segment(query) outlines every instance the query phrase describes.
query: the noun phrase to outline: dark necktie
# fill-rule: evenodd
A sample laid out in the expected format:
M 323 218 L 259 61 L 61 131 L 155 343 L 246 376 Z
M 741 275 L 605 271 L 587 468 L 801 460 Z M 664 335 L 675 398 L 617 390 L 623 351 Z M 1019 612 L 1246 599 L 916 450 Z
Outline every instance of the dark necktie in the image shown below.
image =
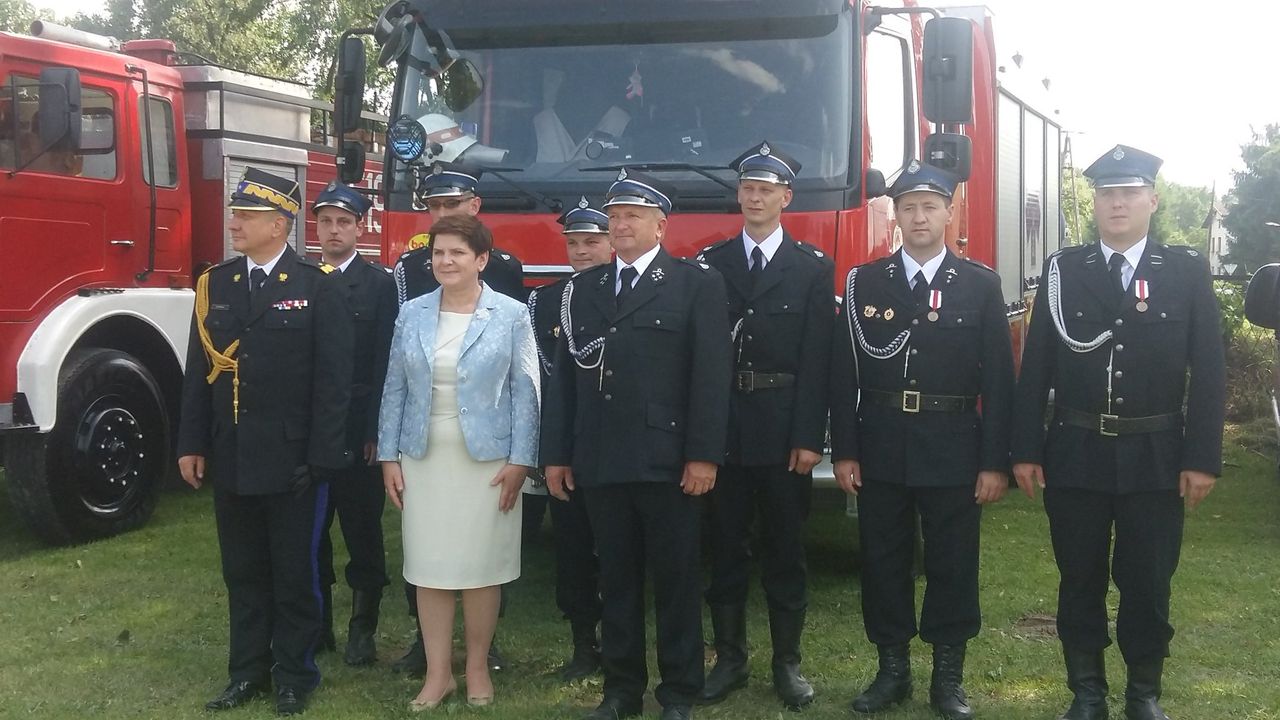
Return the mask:
M 912 294 L 918 307 L 923 307 L 927 302 L 929 290 L 928 283 L 922 270 L 919 270 L 913 278 L 912 289 Z
M 621 309 L 626 297 L 633 291 L 633 284 L 638 274 L 637 270 L 631 266 L 627 266 L 622 268 L 619 274 L 620 282 L 620 287 L 616 296 L 616 306 Z
M 1125 260 L 1124 256 L 1118 252 L 1114 252 L 1108 262 L 1109 271 L 1111 276 L 1113 286 L 1119 296 L 1123 296 L 1125 292 L 1123 277 L 1123 268 Z
M 262 267 L 255 267 L 250 273 L 250 292 L 252 298 L 262 287 L 266 280 L 266 273 Z
M 765 264 L 765 257 L 761 248 L 758 246 L 751 251 L 751 266 L 749 270 L 749 275 L 752 287 L 756 285 L 763 272 Z

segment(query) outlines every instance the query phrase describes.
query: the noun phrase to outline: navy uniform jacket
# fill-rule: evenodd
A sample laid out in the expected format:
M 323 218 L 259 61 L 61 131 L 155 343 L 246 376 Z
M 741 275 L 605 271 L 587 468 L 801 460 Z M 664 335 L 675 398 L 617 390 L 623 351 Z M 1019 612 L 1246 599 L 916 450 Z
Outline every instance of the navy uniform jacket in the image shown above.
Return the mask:
M 859 460 L 863 479 L 917 486 L 955 486 L 975 484 L 979 470 L 1009 472 L 1009 439 L 1014 373 L 1009 328 L 998 276 L 982 264 L 956 257 L 949 249 L 930 286 L 943 294 L 937 322 L 928 321 L 928 303 L 918 308 L 904 274 L 900 251 L 856 269 L 856 292 L 846 297 L 833 346 L 831 425 L 833 460 Z M 858 390 L 915 391 L 929 395 L 980 397 L 981 411 L 908 413 L 864 399 L 859 406 Z M 900 352 L 885 360 L 872 357 L 856 342 L 849 312 L 856 312 L 868 345 L 883 349 L 904 330 L 912 333 Z
M 551 372 L 552 362 L 555 356 L 556 348 L 561 332 L 561 320 L 560 315 L 562 294 L 569 278 L 565 277 L 556 282 L 531 289 L 528 302 L 539 358 L 540 375 L 544 391 Z
M 729 395 L 730 330 L 724 310 L 726 299 L 723 281 L 717 272 L 698 262 L 674 258 L 661 249 L 620 309 L 615 309 L 615 264 L 611 262 L 574 275 L 565 286 L 572 288 L 572 327 L 561 329 L 544 404 L 541 461 L 546 465 L 569 465 L 579 486 L 640 482 L 680 482 L 687 461 L 724 462 Z M 577 361 L 569 355 L 569 329 L 578 348 L 604 337 L 604 347 Z M 603 364 L 593 367 L 602 354 Z
M 732 370 L 772 374 L 781 373 L 795 376 L 794 385 L 731 393 L 727 455 L 728 462 L 743 465 L 787 465 L 792 448 L 804 448 L 822 454 L 825 442 L 830 347 L 835 318 L 833 262 L 812 246 L 798 242 L 784 231 L 783 241 L 753 289 L 741 234 L 708 247 L 698 256 L 725 277 L 730 327 L 735 329 Z
M 1023 356 L 1017 393 L 1012 451 L 1014 461 L 1043 464 L 1047 485 L 1121 493 L 1177 489 L 1182 469 L 1220 474 L 1225 392 L 1224 352 L 1219 311 L 1206 258 L 1190 248 L 1160 245 L 1149 241 L 1123 299 L 1114 288 L 1099 244 L 1066 248 L 1056 253 L 1061 281 L 1059 296 L 1065 328 L 1071 338 L 1087 343 L 1109 329 L 1114 337 L 1091 352 L 1079 353 L 1068 348 L 1056 331 L 1049 309 L 1048 259 L 1038 290 Z M 1108 381 L 1112 392 L 1111 415 L 1139 417 L 1183 412 L 1185 398 L 1185 428 L 1114 437 L 1052 420 L 1046 433 L 1044 421 L 1049 389 L 1053 388 L 1055 405 L 1097 414 L 1106 413 Z M 1149 282 L 1148 311 L 1137 311 L 1136 280 Z
M 394 275 L 399 304 L 403 304 L 408 301 L 435 290 L 439 285 L 432 271 L 431 245 L 429 240 L 426 245 L 403 253 L 395 264 Z M 523 268 L 518 258 L 495 247 L 490 254 L 490 259 L 480 276 L 483 281 L 497 292 L 517 300 L 522 303 L 526 302 L 528 290 L 524 286 Z
M 346 440 L 348 449 L 353 450 L 355 462 L 363 464 L 363 447 L 366 442 L 376 442 L 379 407 L 398 307 L 395 283 L 389 271 L 383 266 L 367 261 L 358 253 L 341 276 L 347 288 L 354 322 L 354 358 L 350 410 L 348 415 Z
M 233 341 L 240 341 L 235 357 L 239 359 L 239 422 L 233 412 L 233 372 L 224 370 L 211 385 L 205 379 L 211 368 L 201 343 L 194 314 L 189 340 L 177 451 L 179 455 L 203 455 L 209 460 L 208 476 L 224 491 L 248 495 L 278 493 L 290 490 L 294 470 L 304 465 L 337 470 L 353 461 L 345 439 L 354 350 L 351 310 L 339 272 L 326 273 L 317 262 L 286 249 L 251 305 L 246 261 L 242 255 L 209 269 L 209 307 L 205 323 L 215 348 L 222 353 Z

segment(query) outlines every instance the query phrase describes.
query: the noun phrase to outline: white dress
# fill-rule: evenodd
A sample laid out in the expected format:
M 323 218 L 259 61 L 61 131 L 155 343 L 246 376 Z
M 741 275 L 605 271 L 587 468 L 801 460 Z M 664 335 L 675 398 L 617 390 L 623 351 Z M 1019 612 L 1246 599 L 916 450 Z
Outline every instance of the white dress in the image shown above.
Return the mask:
M 456 383 L 457 362 L 463 339 L 472 315 L 440 311 L 433 364 L 432 393 L 427 453 L 421 460 L 402 455 L 401 462 L 405 482 L 402 533 L 405 581 L 417 586 L 439 589 L 470 589 L 502 584 L 519 578 L 522 506 L 518 494 L 516 504 L 507 514 L 499 511 L 500 486 L 489 486 L 506 460 L 479 462 L 469 456 L 459 420 Z

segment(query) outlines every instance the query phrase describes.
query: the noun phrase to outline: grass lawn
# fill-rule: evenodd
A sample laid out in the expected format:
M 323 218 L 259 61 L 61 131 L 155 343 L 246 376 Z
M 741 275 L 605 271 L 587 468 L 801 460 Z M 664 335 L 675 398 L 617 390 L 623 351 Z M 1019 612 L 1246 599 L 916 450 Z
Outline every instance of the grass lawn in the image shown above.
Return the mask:
M 201 705 L 225 684 L 226 607 L 211 513 L 211 493 L 167 492 L 151 524 L 140 532 L 87 546 L 49 550 L 28 537 L 0 492 L 0 718 L 210 718 Z M 1204 506 L 1188 517 L 1181 566 L 1175 580 L 1173 615 L 1177 633 L 1166 675 L 1165 708 L 1178 720 L 1280 719 L 1280 488 L 1273 460 L 1238 444 L 1245 434 L 1233 431 L 1226 475 Z M 979 718 L 1018 720 L 1055 717 L 1068 702 L 1057 641 L 1051 634 L 1057 584 L 1041 502 L 1011 495 L 985 516 L 982 573 L 985 628 L 970 646 L 966 683 Z M 515 586 L 508 616 L 500 623 L 501 646 L 514 667 L 496 676 L 497 706 L 481 710 L 454 703 L 435 713 L 452 717 L 517 718 L 574 718 L 599 702 L 599 679 L 564 688 L 552 675 L 567 653 L 568 628 L 555 611 L 549 534 L 538 543 L 525 548 L 524 576 Z M 809 539 L 812 596 L 803 667 L 819 693 L 806 718 L 847 718 L 847 703 L 874 675 L 875 653 L 862 632 L 852 526 L 833 503 L 814 514 Z M 325 679 L 307 714 L 308 718 L 404 718 L 418 683 L 393 676 L 387 668 L 407 644 L 411 627 L 399 590 L 393 586 L 384 598 L 379 664 L 371 669 L 349 669 L 333 653 L 320 657 Z M 753 683 L 724 704 L 697 711 L 701 718 L 791 718 L 774 699 L 769 683 L 767 627 L 758 586 L 752 596 Z M 916 698 L 884 719 L 927 718 L 928 648 L 915 644 Z M 1114 717 L 1119 717 L 1124 678 L 1117 648 L 1108 651 Z M 389 507 L 385 521 L 393 577 L 399 569 L 399 515 Z M 261 700 L 225 718 L 273 717 L 273 705 Z M 339 643 L 344 642 L 346 592 L 339 588 Z

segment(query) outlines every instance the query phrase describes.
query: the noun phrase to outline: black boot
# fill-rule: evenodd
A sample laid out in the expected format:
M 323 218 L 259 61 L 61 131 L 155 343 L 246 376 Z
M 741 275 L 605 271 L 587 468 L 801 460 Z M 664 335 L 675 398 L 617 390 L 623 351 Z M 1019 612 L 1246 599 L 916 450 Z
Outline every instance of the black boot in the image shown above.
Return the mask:
M 900 645 L 886 646 L 877 646 L 879 658 L 879 668 L 874 681 L 851 703 L 851 710 L 860 713 L 879 713 L 909 698 L 912 692 L 909 645 L 904 643 Z
M 321 584 L 322 605 L 322 615 L 321 632 L 317 644 L 317 652 L 328 652 L 336 650 L 336 640 L 333 629 L 332 612 L 332 586 Z
M 350 666 L 359 666 L 371 664 L 376 661 L 376 647 L 375 636 L 378 623 L 381 597 L 381 589 L 374 591 L 365 591 L 357 590 L 353 592 L 352 614 L 349 624 L 348 641 L 344 654 L 344 663 Z
M 696 701 L 699 705 L 708 705 L 720 702 L 727 698 L 732 691 L 744 687 L 748 680 L 745 604 L 710 605 L 716 652 L 716 663 L 707 676 L 704 686 Z
M 420 622 L 414 642 L 402 657 L 393 663 L 391 668 L 394 673 L 402 673 L 417 677 L 425 675 L 427 667 L 426 656 Z
M 573 641 L 573 653 L 571 658 L 560 670 L 559 677 L 564 682 L 573 682 L 590 676 L 598 672 L 601 666 L 601 658 L 596 633 L 596 623 L 576 620 L 571 622 Z
M 1138 664 L 1129 664 L 1128 669 L 1128 681 L 1125 694 L 1125 716 L 1127 720 L 1170 720 L 1158 702 L 1161 694 L 1161 681 L 1163 665 L 1163 657 L 1155 660 Z
M 938 644 L 933 647 L 933 671 L 930 690 L 930 703 L 934 710 L 947 720 L 968 720 L 973 718 L 973 712 L 969 705 L 962 684 L 966 645 L 944 645 Z
M 813 688 L 806 678 L 801 675 L 799 667 L 801 662 L 800 641 L 804 625 L 805 613 L 804 609 L 796 611 L 775 610 L 770 608 L 769 619 L 773 653 L 772 666 L 773 685 L 776 693 L 788 709 L 797 710 L 811 703 L 814 697 Z
M 1067 673 L 1067 685 L 1074 695 L 1072 703 L 1059 720 L 1106 720 L 1108 716 L 1107 700 L 1108 686 L 1105 673 L 1104 655 L 1102 651 L 1093 652 L 1073 650 L 1064 647 L 1064 657 Z

